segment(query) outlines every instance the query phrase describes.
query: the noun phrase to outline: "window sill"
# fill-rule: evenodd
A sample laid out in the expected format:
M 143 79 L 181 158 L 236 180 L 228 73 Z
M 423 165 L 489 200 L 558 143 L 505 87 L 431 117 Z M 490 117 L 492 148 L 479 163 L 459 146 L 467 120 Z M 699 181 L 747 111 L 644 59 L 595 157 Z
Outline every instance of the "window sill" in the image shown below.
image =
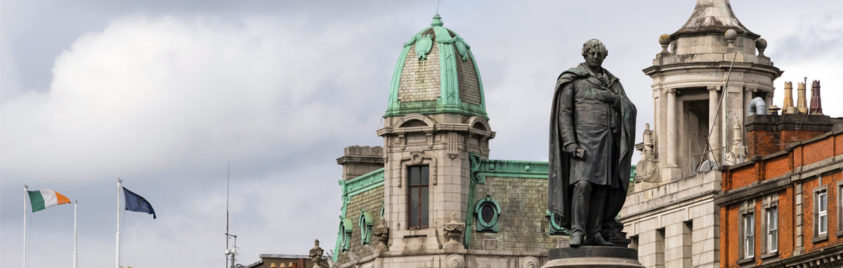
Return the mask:
M 754 262 L 754 255 L 753 257 L 745 258 L 738 260 L 737 263 L 739 265 L 743 265 L 748 264 Z
M 840 230 L 836 232 L 836 234 L 839 238 L 839 236 L 843 236 L 843 227 L 842 227 L 838 229 L 840 229 Z M 841 182 L 843 182 L 842 180 Z
M 828 240 L 828 235 L 827 233 L 813 238 L 812 239 L 812 243 L 814 243 L 823 242 Z
M 768 259 L 773 258 L 778 256 L 778 251 L 773 252 L 764 254 L 761 255 L 761 259 Z

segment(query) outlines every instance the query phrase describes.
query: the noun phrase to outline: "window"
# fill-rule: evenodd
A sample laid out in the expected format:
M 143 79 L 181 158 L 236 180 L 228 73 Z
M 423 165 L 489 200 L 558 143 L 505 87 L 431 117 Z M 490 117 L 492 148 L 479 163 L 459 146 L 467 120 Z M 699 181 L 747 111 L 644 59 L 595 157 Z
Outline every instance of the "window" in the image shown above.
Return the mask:
M 682 253 L 683 267 L 692 267 L 692 254 L 693 240 L 692 242 L 693 236 L 693 220 L 685 221 L 683 225 L 682 236 Z
M 816 198 L 817 206 L 817 218 L 816 225 L 817 235 L 819 236 L 827 234 L 827 222 L 828 218 L 827 213 L 827 195 L 825 191 L 817 192 Z
M 665 267 L 666 262 L 665 249 L 665 228 L 660 228 L 656 230 L 656 267 Z
M 361 235 L 361 244 L 368 244 L 370 243 L 373 225 L 373 218 L 368 212 L 361 210 L 360 216 L 358 220 L 358 225 L 360 229 Z
M 337 243 L 339 251 L 347 251 L 350 247 L 350 242 L 353 229 L 353 225 L 351 219 L 345 218 L 347 219 L 341 219 L 339 228 L 339 232 Z
M 422 229 L 428 227 L 429 217 L 428 213 L 429 201 L 429 168 L 426 164 L 422 166 L 408 166 L 408 189 L 409 193 L 408 200 L 408 229 Z
M 498 221 L 501 211 L 500 207 L 497 202 L 493 200 L 491 196 L 487 194 L 485 198 L 480 200 L 476 205 L 474 213 L 477 218 L 477 232 L 499 232 Z
M 755 200 L 750 200 L 748 201 L 744 201 L 739 210 L 739 216 L 737 220 L 738 229 L 738 245 L 739 247 L 738 252 L 740 257 L 737 263 L 741 265 L 743 264 L 752 263 L 755 259 L 755 215 L 756 205 Z M 761 235 L 762 241 L 766 236 Z M 763 222 L 763 216 L 762 218 L 762 224 Z
M 742 225 L 744 232 L 744 237 L 742 242 L 743 248 L 743 254 L 744 258 L 754 258 L 754 213 L 748 213 L 743 215 Z
M 776 206 L 766 208 L 766 252 L 769 253 L 777 252 L 778 246 L 778 211 Z
M 812 242 L 815 243 L 827 240 L 828 238 L 828 216 L 828 190 L 827 192 L 828 185 L 823 185 L 821 176 L 817 178 L 819 186 L 813 189 L 812 215 L 813 217 L 813 235 Z
M 838 181 L 837 188 L 837 199 L 838 197 L 837 204 L 837 224 L 838 222 L 837 229 L 837 235 L 839 236 L 843 235 L 843 220 L 839 220 L 843 218 L 843 180 L 840 181 Z

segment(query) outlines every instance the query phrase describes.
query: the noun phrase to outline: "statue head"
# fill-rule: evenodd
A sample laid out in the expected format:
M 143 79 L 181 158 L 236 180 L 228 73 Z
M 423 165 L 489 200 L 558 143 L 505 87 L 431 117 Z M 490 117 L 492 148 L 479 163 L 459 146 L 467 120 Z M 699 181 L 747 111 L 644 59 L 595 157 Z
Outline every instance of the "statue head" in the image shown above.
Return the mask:
M 597 39 L 591 39 L 584 43 L 582 50 L 582 55 L 589 66 L 594 69 L 601 67 L 603 61 L 606 57 L 608 55 L 608 51 L 603 43 Z
M 316 247 L 319 247 L 319 241 L 317 238 L 314 243 L 315 248 Z

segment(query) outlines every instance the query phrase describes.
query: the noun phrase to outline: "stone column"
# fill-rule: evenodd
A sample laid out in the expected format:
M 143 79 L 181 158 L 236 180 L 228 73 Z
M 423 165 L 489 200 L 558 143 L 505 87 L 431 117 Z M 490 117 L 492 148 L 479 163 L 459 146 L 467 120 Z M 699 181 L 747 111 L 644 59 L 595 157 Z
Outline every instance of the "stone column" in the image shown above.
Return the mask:
M 720 104 L 719 93 L 719 86 L 708 86 L 709 94 L 709 130 L 710 136 L 708 141 L 714 156 L 714 160 L 720 164 L 722 152 L 721 146 L 722 147 L 720 135 L 720 127 L 721 123 L 718 117 L 719 113 L 718 110 L 722 108 Z
M 673 174 L 675 169 L 678 167 L 677 163 L 678 151 L 678 140 L 679 136 L 677 123 L 676 106 L 676 89 L 667 89 L 667 99 L 666 110 L 667 122 L 666 126 L 667 130 L 667 167 L 671 169 L 669 174 Z

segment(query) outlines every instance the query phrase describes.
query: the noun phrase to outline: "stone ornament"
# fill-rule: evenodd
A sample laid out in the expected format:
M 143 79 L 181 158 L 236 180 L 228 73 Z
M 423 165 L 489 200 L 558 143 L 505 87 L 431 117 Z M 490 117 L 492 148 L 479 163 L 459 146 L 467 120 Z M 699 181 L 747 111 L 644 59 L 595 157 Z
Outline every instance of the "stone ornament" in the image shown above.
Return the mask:
M 381 218 L 378 222 L 372 229 L 372 234 L 375 239 L 375 246 L 383 250 L 388 250 L 389 228 L 385 218 Z
M 766 57 L 764 54 L 764 52 L 767 46 L 767 42 L 766 39 L 762 38 L 760 38 L 756 40 L 756 47 L 759 53 L 758 57 Z
M 460 255 L 452 254 L 453 255 L 448 255 L 445 259 L 445 267 L 450 268 L 462 268 L 466 267 L 464 257 Z
M 742 129 L 740 123 L 736 122 L 733 128 L 733 143 L 730 150 L 727 154 L 725 164 L 728 165 L 734 165 L 743 162 L 746 158 L 746 148 L 743 143 L 742 134 Z
M 654 145 L 649 123 L 646 123 L 643 133 L 643 142 L 640 147 L 641 154 L 641 158 L 637 164 L 635 180 L 636 183 L 646 182 L 651 183 L 659 182 L 660 178 L 658 174 L 658 169 L 656 155 L 655 157 Z
M 539 268 L 540 266 L 539 260 L 535 257 L 530 256 L 528 257 L 524 257 L 520 259 L 519 266 L 521 268 Z
M 314 241 L 314 246 L 309 252 L 309 256 L 313 264 L 312 268 L 328 268 L 330 267 L 326 259 L 323 258 L 324 251 L 319 245 L 319 241 L 318 239 Z
M 443 246 L 444 249 L 464 249 L 463 243 L 458 242 L 464 232 L 465 228 L 465 224 L 456 220 L 456 214 L 452 214 L 450 221 L 444 224 L 443 229 L 445 235 L 448 240 Z

